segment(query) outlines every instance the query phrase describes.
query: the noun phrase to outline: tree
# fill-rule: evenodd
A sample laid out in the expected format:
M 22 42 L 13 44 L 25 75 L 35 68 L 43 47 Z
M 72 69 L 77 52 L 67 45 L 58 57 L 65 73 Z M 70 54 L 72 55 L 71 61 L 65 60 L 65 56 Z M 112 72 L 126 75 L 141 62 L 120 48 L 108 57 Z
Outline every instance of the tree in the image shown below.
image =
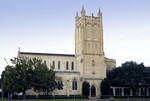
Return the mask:
M 101 90 L 101 94 L 103 98 L 104 96 L 104 98 L 109 97 L 110 93 L 111 95 L 110 90 L 110 83 L 108 79 L 104 79 L 104 81 L 103 79 L 100 86 Z
M 36 58 L 32 58 L 21 57 L 17 58 L 11 59 L 11 63 L 12 62 L 14 66 L 7 66 L 3 72 L 2 75 L 2 79 L 5 90 L 9 93 L 8 94 L 15 92 L 13 91 L 20 93 L 18 92 L 22 92 L 23 94 L 23 101 L 26 101 L 26 93 L 25 95 L 26 90 L 33 88 L 38 91 L 42 91 L 43 92 L 47 95 L 51 92 L 55 89 L 55 88 L 64 86 L 57 83 L 56 84 L 55 78 L 56 80 L 55 72 L 47 67 L 46 62 L 44 62 L 41 60 Z M 10 100 L 10 95 L 9 98 Z
M 33 69 L 34 65 L 31 59 L 23 57 L 19 58 L 19 59 L 17 58 L 11 59 L 12 62 L 15 66 L 15 72 L 16 70 L 15 77 L 15 83 L 17 91 L 18 92 L 22 92 L 23 94 L 23 101 L 26 101 L 26 96 L 25 94 L 26 90 L 31 89 L 31 88 L 33 84 L 33 80 L 34 82 L 33 78 L 34 74 L 33 76 Z
M 39 91 L 40 92 L 44 92 L 45 95 L 47 95 L 51 92 L 56 88 L 57 88 L 57 84 L 55 80 L 56 79 L 55 72 L 47 67 L 46 62 L 42 62 L 41 60 L 33 59 L 33 61 L 35 65 L 34 73 L 35 75 L 34 81 L 34 85 L 33 85 L 35 90 Z
M 111 82 L 111 86 L 124 86 L 128 87 L 133 90 L 135 90 L 140 87 L 143 86 L 141 87 L 146 87 L 150 86 L 150 68 L 146 68 L 142 63 L 140 64 L 135 63 L 137 62 L 129 61 L 131 62 L 126 62 L 123 64 L 122 65 L 122 66 L 112 70 L 113 71 L 109 71 L 107 74 L 107 77 L 110 82 Z
M 25 91 L 29 89 L 34 88 L 35 91 L 43 92 L 47 95 L 54 90 L 57 86 L 57 84 L 55 80 L 56 76 L 55 77 L 55 72 L 47 67 L 46 62 L 36 58 L 28 59 L 30 58 L 20 57 L 20 58 L 15 60 L 15 59 L 11 61 L 15 64 L 16 70 L 16 78 L 17 88 L 18 92 L 23 92 L 23 99 L 24 101 L 26 100 L 25 95 Z
M 2 83 L 2 90 L 6 92 L 8 92 L 8 101 L 10 101 L 12 96 L 11 95 L 16 89 L 16 83 L 15 85 L 16 80 L 15 82 L 16 78 L 15 80 L 15 74 L 16 72 L 14 67 L 13 66 L 9 66 L 9 65 L 5 67 L 5 71 L 3 71 L 1 76 L 2 78 L 1 77 Z
M 82 83 L 82 95 L 85 96 L 89 96 L 90 86 L 89 82 L 85 81 Z

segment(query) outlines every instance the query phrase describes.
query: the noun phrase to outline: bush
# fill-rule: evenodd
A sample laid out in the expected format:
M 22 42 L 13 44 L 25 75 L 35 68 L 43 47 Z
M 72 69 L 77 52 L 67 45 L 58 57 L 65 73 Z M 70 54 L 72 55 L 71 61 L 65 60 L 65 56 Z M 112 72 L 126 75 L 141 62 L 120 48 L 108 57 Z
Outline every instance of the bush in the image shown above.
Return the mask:
M 27 94 L 26 99 L 87 99 L 88 97 L 87 96 L 75 95 L 69 95 L 71 96 L 63 95 L 54 95 L 56 96 L 48 95 L 40 95 L 37 97 L 34 95 L 28 95 Z M 15 95 L 14 94 L 13 99 L 21 99 L 24 97 L 16 95 Z
M 110 90 L 111 92 L 110 86 L 110 82 L 106 79 L 104 79 L 101 83 L 100 87 L 101 89 L 101 93 L 102 97 L 108 97 L 106 98 L 110 97 Z
M 82 95 L 85 96 L 89 96 L 90 86 L 89 82 L 85 81 L 82 83 Z

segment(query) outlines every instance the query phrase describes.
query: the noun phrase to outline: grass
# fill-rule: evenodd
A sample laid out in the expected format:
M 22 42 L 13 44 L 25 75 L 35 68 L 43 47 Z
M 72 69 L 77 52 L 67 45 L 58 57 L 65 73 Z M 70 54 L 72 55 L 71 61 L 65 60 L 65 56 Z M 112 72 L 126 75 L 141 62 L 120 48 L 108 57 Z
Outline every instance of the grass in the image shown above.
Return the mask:
M 150 101 L 150 98 L 112 98 L 114 99 L 110 100 L 111 101 Z
M 83 99 L 28 99 L 25 101 L 83 101 Z M 6 99 L 2 99 L 4 100 L 0 99 L 0 101 L 9 101 Z M 14 101 L 24 101 L 21 99 L 17 100 L 11 100 Z
M 28 99 L 25 101 L 86 101 L 86 99 Z M 107 101 L 149 101 L 150 101 L 150 98 L 128 98 L 130 99 L 126 98 L 114 98 Z M 0 99 L 0 101 L 9 101 L 6 99 L 2 99 L 4 100 Z M 14 101 L 24 101 L 21 99 L 19 100 L 11 100 Z M 102 100 L 100 100 L 100 101 L 104 101 Z M 105 101 L 106 101 L 108 100 L 104 100 Z M 92 101 L 92 100 L 91 99 L 91 101 Z

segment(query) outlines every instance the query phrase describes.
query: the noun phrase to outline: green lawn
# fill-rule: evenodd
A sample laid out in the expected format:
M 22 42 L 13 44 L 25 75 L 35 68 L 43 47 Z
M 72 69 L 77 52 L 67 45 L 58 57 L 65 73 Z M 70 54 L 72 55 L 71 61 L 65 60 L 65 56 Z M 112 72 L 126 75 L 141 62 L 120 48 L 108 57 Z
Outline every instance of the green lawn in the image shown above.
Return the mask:
M 113 100 L 109 100 L 112 101 L 150 101 L 150 98 L 114 98 Z
M 28 99 L 25 101 L 83 101 L 83 99 Z M 0 98 L 0 101 L 9 101 L 7 99 L 3 100 L 5 99 L 1 100 Z M 11 100 L 14 101 L 23 101 L 21 100 Z
M 108 100 L 103 100 L 106 101 L 150 101 L 150 98 L 128 98 L 130 99 L 126 98 L 115 98 Z M 25 101 L 86 101 L 86 99 L 28 99 Z M 0 101 L 9 101 L 6 99 L 4 100 L 0 99 Z M 23 101 L 21 100 L 11 100 L 14 101 Z M 99 101 L 104 101 L 102 100 L 101 100 Z M 92 100 L 91 99 L 91 101 L 92 101 Z

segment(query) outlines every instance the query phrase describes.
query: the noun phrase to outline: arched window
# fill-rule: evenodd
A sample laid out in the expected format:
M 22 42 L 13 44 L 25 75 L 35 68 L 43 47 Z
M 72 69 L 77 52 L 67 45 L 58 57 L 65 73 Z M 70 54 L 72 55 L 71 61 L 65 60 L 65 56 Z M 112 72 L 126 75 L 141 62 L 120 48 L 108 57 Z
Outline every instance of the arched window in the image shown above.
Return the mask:
M 92 60 L 92 66 L 95 66 L 95 62 L 96 61 Z
M 58 69 L 60 69 L 60 61 L 58 61 Z
M 89 24 L 87 24 L 86 27 L 86 39 L 89 40 L 90 40 L 91 29 L 91 25 Z
M 72 90 L 77 90 L 77 80 L 75 78 L 72 82 Z
M 72 62 L 71 65 L 71 69 L 74 70 L 74 62 Z
M 63 83 L 61 78 L 58 78 L 56 81 L 58 90 L 62 90 L 63 88 Z
M 79 27 L 77 25 L 76 32 L 76 40 L 79 41 Z
M 67 60 L 66 65 L 66 70 L 70 69 L 69 68 L 69 64 Z
M 52 67 L 50 68 L 55 69 L 55 61 L 52 62 Z
M 80 24 L 78 31 L 78 39 L 80 42 L 81 38 L 81 26 Z
M 98 38 L 98 30 L 97 32 L 98 28 L 97 25 L 94 25 L 93 34 L 94 32 L 94 40 L 97 40 Z
M 98 47 L 97 43 L 96 45 L 95 43 L 95 49 L 99 48 Z

